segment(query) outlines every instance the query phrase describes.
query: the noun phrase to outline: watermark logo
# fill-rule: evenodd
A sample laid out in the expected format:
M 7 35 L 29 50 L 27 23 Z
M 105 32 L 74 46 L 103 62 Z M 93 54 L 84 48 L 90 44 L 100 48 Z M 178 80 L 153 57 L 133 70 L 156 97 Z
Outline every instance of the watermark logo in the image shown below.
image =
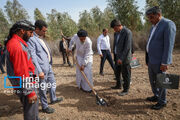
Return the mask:
M 56 84 L 55 82 L 53 83 L 49 82 L 45 82 L 45 80 L 41 80 L 41 83 L 39 77 L 26 77 L 22 76 L 24 77 L 18 76 L 5 76 L 4 79 L 4 88 L 21 88 L 30 89 L 34 89 L 34 88 L 38 89 L 38 88 L 42 90 L 46 90 L 48 88 L 56 88 Z M 12 84 L 12 86 L 7 86 L 7 82 L 8 78 L 11 82 Z
M 8 76 L 8 75 L 4 77 L 4 88 L 22 88 L 22 83 L 21 85 L 22 81 L 22 78 L 18 76 Z M 19 85 L 17 86 L 7 86 L 7 80 L 10 79 L 15 79 L 13 80 L 18 79 L 19 79 Z

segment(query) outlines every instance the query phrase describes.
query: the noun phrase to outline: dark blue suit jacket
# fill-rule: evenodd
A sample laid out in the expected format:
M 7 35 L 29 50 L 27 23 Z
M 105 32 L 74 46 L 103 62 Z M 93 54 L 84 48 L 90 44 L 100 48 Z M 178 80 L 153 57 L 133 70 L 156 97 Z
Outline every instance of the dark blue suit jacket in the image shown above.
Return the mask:
M 122 32 L 116 32 L 114 35 L 114 40 L 113 51 L 115 57 L 116 55 L 116 60 L 120 59 L 123 63 L 124 64 L 130 63 L 132 56 L 132 33 L 129 29 L 124 26 L 122 30 L 120 31 Z M 117 39 L 118 33 L 120 36 L 117 43 L 116 39 L 117 41 Z M 117 52 L 115 55 L 115 45 L 116 47 Z
M 164 18 L 162 18 L 157 27 L 153 35 L 149 44 L 149 48 L 148 51 L 146 58 L 146 62 L 148 65 L 148 62 L 152 64 L 171 64 L 172 62 L 172 55 L 175 39 L 176 32 L 176 28 L 175 24 L 171 20 Z M 152 33 L 152 29 L 151 27 L 151 31 Z

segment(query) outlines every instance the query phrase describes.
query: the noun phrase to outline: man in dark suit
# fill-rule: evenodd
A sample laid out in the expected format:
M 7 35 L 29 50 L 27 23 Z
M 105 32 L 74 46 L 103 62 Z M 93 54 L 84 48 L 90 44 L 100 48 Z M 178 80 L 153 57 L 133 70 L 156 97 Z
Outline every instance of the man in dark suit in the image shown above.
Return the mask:
M 149 20 L 153 25 L 151 29 L 147 44 L 146 49 L 146 63 L 148 66 L 149 77 L 152 90 L 153 94 L 155 94 L 151 97 L 149 97 L 145 100 L 153 102 L 158 102 L 150 108 L 153 109 L 158 110 L 166 106 L 167 101 L 166 100 L 166 89 L 162 88 L 156 88 L 156 77 L 158 73 L 161 73 L 166 72 L 167 68 L 168 70 L 168 65 L 172 63 L 172 53 L 174 45 L 176 31 L 176 27 L 174 23 L 170 20 L 163 17 L 162 17 L 160 8 L 156 6 L 151 8 L 146 11 L 146 14 Z
M 131 78 L 131 70 L 130 63 L 132 56 L 132 34 L 130 30 L 124 26 L 122 26 L 120 21 L 116 19 L 115 19 L 111 21 L 111 28 L 113 28 L 115 32 L 114 37 L 114 42 L 113 49 L 115 65 L 115 74 L 117 82 L 115 87 L 112 87 L 112 89 L 120 89 L 121 87 L 121 73 L 122 75 L 124 83 L 123 86 L 123 91 L 118 95 L 122 96 L 127 95 L 129 90 Z
M 3 56 L 4 52 L 3 54 L 3 48 L 0 42 L 0 69 L 3 75 L 3 73 L 5 73 L 3 66 Z
M 66 64 L 66 60 L 67 58 L 67 62 L 70 67 L 71 65 L 69 58 L 69 55 L 67 54 L 67 50 L 69 46 L 69 43 L 70 39 L 68 39 L 63 36 L 62 35 L 62 39 L 59 44 L 59 50 L 62 54 L 63 60 L 63 64 Z

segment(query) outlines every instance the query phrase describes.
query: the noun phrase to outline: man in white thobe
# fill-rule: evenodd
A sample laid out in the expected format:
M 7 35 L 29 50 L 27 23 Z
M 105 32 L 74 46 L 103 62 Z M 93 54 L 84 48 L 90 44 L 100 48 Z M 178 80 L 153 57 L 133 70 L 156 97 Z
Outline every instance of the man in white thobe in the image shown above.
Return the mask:
M 92 46 L 92 42 L 88 36 L 87 38 L 87 32 L 84 30 L 79 30 L 77 34 L 76 34 L 72 37 L 70 42 L 69 51 L 72 51 L 73 46 L 76 45 L 76 56 L 77 62 L 80 66 L 80 69 L 77 65 L 76 68 L 76 82 L 79 88 L 86 92 L 90 92 L 92 91 L 85 79 L 81 73 L 80 70 L 84 72 L 88 79 L 91 85 L 93 86 L 92 73 L 93 56 Z

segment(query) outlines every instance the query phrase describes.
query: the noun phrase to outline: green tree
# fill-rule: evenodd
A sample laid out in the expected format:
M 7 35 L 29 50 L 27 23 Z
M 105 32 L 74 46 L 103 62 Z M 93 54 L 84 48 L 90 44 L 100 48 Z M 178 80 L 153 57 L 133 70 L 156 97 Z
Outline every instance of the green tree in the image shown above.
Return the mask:
M 138 11 L 138 8 L 136 4 L 135 0 L 108 0 L 109 4 L 108 4 L 112 9 L 117 18 L 122 22 L 122 24 L 126 26 L 132 30 L 133 30 L 137 31 L 142 29 L 141 15 L 142 13 Z
M 35 22 L 37 20 L 41 20 L 46 21 L 45 18 L 42 14 L 38 8 L 37 7 L 34 11 L 34 16 Z
M 106 7 L 108 8 L 105 8 L 102 16 L 102 22 L 101 20 L 102 24 L 102 29 L 105 28 L 111 29 L 110 28 L 110 22 L 115 18 L 115 14 L 114 14 L 112 9 L 110 7 Z
M 146 0 L 146 9 L 153 6 L 159 6 L 158 3 L 158 1 L 156 0 Z
M 0 22 L 1 20 L 0 25 L 0 43 L 2 43 L 7 35 L 8 33 L 9 25 L 8 21 L 5 16 L 1 8 L 0 11 Z
M 91 9 L 91 13 L 92 19 L 93 19 L 95 23 L 97 28 L 95 28 L 99 31 L 101 31 L 102 27 L 103 29 L 103 25 L 102 18 L 103 14 L 100 9 L 101 8 L 98 8 L 97 6 Z
M 81 12 L 79 16 L 80 16 L 80 18 L 78 24 L 78 25 L 80 29 L 84 29 L 87 30 L 87 31 L 90 36 L 94 35 L 94 33 L 98 33 L 97 32 L 95 28 L 97 28 L 97 26 L 94 19 L 93 18 L 90 13 L 89 14 L 87 10 L 83 10 L 85 11 Z
M 112 29 L 110 29 L 110 24 L 111 20 L 115 18 L 115 15 L 110 7 L 105 8 L 103 12 L 96 6 L 97 7 L 92 8 L 89 13 L 87 10 L 82 11 L 79 16 L 80 18 L 78 23 L 78 27 L 83 29 L 87 30 L 88 34 L 91 38 L 92 40 L 96 40 L 93 42 L 96 42 L 97 37 L 102 33 L 102 29 L 104 28 L 108 28 L 110 31 L 110 33 Z
M 50 37 L 49 38 L 53 40 L 55 40 L 59 38 L 60 36 L 60 30 L 57 20 L 57 16 L 58 12 L 54 9 L 52 9 L 50 14 L 47 14 L 47 18 L 48 28 L 48 34 Z
M 61 38 L 61 30 L 65 36 L 71 36 L 78 31 L 76 30 L 78 29 L 76 24 L 71 18 L 68 14 L 69 13 L 61 13 L 57 11 L 54 9 L 52 9 L 50 14 L 47 14 L 47 22 L 49 27 L 48 28 L 48 35 L 50 36 L 49 38 L 53 40 L 56 40 Z
M 9 0 L 5 3 L 7 4 L 4 6 L 5 10 L 5 11 L 7 14 L 7 16 L 9 20 L 11 23 L 12 24 L 19 20 L 24 19 L 29 19 L 28 13 L 27 12 L 18 1 L 19 0 L 13 0 L 13 2 L 12 2 Z

